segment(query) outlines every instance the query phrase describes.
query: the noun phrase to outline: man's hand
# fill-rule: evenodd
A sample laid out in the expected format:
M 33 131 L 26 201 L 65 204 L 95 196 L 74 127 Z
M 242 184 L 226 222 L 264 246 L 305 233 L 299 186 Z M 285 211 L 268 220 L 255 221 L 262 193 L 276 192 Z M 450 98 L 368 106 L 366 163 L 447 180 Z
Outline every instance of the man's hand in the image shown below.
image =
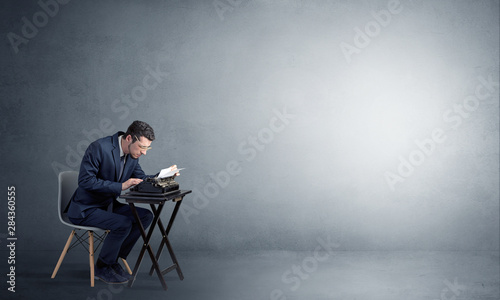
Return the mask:
M 144 180 L 136 178 L 131 178 L 126 181 L 122 183 L 122 190 L 126 190 L 131 187 L 138 184 Z
M 168 170 L 169 168 L 171 172 L 172 171 L 177 169 L 177 165 L 173 165 L 168 168 Z M 176 174 L 175 172 L 175 176 L 180 176 L 180 174 L 178 171 Z

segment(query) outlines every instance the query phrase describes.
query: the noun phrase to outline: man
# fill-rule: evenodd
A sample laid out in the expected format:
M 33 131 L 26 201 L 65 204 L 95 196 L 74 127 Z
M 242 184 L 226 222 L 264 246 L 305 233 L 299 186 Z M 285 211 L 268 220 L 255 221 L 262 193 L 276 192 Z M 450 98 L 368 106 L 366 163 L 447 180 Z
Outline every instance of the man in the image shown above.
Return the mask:
M 141 182 L 147 177 L 139 164 L 139 157 L 146 154 L 155 138 L 153 129 L 146 123 L 141 121 L 134 121 L 128 128 L 126 133 L 119 132 L 111 136 L 101 138 L 89 145 L 82 159 L 79 175 L 78 186 L 70 202 L 67 214 L 72 223 L 77 225 L 90 226 L 110 230 L 102 246 L 95 268 L 95 277 L 107 283 L 125 283 L 132 277 L 118 264 L 118 258 L 126 259 L 132 248 L 140 236 L 139 227 L 128 205 L 118 202 L 117 198 L 121 192 Z M 149 210 L 138 207 L 137 212 L 145 229 L 151 224 L 153 216 Z

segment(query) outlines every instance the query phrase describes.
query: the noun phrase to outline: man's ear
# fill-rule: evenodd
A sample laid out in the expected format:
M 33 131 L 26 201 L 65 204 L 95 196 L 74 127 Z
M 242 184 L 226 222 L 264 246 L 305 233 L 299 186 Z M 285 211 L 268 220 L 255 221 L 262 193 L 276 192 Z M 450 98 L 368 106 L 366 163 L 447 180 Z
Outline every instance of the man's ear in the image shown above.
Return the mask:
M 131 135 L 129 135 L 131 134 L 127 135 L 125 139 L 128 143 L 132 143 L 133 141 L 133 139 Z

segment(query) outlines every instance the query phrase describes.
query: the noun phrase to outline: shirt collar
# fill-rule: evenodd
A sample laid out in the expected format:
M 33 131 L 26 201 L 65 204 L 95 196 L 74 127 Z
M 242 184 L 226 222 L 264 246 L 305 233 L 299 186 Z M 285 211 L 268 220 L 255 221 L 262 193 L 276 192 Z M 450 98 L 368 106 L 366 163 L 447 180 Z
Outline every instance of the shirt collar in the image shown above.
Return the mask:
M 123 135 L 122 135 L 118 137 L 118 141 L 120 152 L 120 157 L 123 157 L 125 155 L 122 148 L 122 139 Z

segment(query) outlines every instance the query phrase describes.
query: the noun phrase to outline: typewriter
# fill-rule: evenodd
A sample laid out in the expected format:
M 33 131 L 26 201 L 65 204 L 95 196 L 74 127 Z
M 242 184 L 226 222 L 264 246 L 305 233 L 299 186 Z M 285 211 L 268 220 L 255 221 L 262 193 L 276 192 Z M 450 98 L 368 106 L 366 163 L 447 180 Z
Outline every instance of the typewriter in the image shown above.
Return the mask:
M 147 178 L 140 183 L 130 189 L 131 194 L 143 194 L 141 195 L 147 194 L 149 195 L 160 194 L 164 195 L 165 194 L 175 193 L 179 191 L 179 185 L 174 179 L 175 175 L 170 177 L 165 177 L 161 178 L 155 177 L 151 178 Z

